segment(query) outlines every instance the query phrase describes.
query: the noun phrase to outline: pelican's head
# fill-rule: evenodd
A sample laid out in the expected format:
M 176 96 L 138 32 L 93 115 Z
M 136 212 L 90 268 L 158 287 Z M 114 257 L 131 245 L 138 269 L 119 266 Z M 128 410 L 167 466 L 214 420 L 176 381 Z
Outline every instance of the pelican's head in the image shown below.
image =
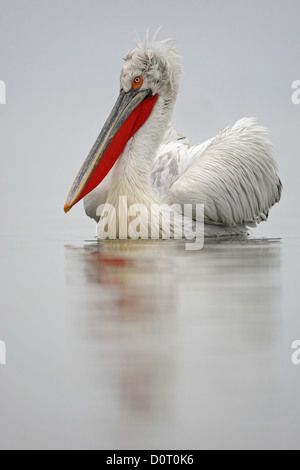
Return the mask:
M 180 58 L 172 42 L 166 41 L 151 43 L 147 40 L 144 44 L 138 44 L 136 48 L 128 52 L 122 70 L 120 80 L 120 95 L 111 113 L 93 147 L 77 176 L 70 191 L 64 209 L 66 213 L 78 202 L 99 185 L 112 168 L 123 151 L 128 141 L 146 122 L 156 106 L 160 107 L 159 111 L 169 116 L 175 102 L 179 86 L 179 81 L 181 73 Z
M 144 44 L 138 44 L 136 48 L 128 52 L 121 74 L 120 83 L 121 88 L 126 92 L 130 91 L 136 77 L 142 77 L 141 89 L 147 89 L 151 90 L 153 95 L 157 94 L 165 100 L 172 100 L 174 105 L 178 91 L 180 76 L 182 72 L 180 61 L 180 57 L 171 40 L 157 42 L 150 45 L 147 40 Z

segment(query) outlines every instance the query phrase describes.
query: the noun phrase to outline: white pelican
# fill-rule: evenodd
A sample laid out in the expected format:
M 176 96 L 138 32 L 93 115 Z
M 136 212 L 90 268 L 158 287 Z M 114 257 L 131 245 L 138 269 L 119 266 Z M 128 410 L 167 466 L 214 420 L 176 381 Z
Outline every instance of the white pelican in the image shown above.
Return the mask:
M 266 139 L 267 130 L 257 125 L 255 119 L 245 118 L 220 132 L 217 136 L 202 144 L 190 146 L 187 140 L 174 130 L 170 122 L 178 91 L 181 72 L 180 58 L 172 40 L 159 42 L 146 40 L 127 54 L 120 78 L 120 95 L 109 117 L 74 182 L 64 208 L 66 213 L 83 198 L 87 215 L 98 222 L 98 236 L 102 238 L 101 212 L 98 207 L 108 203 L 117 208 L 117 237 L 124 233 L 121 224 L 122 213 L 134 204 L 142 204 L 147 208 L 154 204 L 176 204 L 182 207 L 186 204 L 204 204 L 205 235 L 215 236 L 247 233 L 247 228 L 267 219 L 270 208 L 280 200 L 282 187 L 279 177 L 271 143 Z M 147 213 L 141 215 L 143 228 L 148 234 L 149 218 Z M 125 205 L 119 202 L 127 197 Z M 195 211 L 192 218 L 197 218 Z

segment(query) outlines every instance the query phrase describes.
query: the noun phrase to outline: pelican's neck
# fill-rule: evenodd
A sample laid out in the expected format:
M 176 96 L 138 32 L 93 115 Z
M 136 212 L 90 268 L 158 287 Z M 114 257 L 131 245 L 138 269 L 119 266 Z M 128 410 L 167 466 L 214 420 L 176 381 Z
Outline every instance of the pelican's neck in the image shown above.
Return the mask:
M 126 196 L 128 200 L 128 205 L 141 204 L 148 206 L 153 203 L 159 203 L 158 198 L 151 185 L 151 174 L 156 153 L 166 131 L 172 114 L 173 105 L 166 106 L 164 101 L 159 97 L 155 106 L 149 118 L 139 131 L 131 138 L 115 165 L 112 171 L 111 186 L 108 195 L 107 203 L 118 206 L 119 196 Z

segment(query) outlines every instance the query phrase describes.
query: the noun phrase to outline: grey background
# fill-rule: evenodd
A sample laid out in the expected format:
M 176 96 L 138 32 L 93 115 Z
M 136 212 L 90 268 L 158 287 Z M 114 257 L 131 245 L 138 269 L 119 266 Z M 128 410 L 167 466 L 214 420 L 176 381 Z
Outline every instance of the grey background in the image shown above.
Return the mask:
M 299 447 L 299 370 L 290 364 L 291 343 L 300 337 L 298 280 L 299 276 L 299 189 L 300 107 L 292 104 L 292 82 L 300 78 L 300 1 L 292 0 L 109 1 L 91 0 L 0 0 L 0 78 L 7 84 L 7 105 L 0 105 L 0 132 L 1 294 L 0 339 L 7 341 L 8 365 L 0 370 L 0 448 L 98 447 L 103 448 L 162 447 L 226 447 Z M 254 233 L 258 236 L 283 239 L 282 244 L 208 248 L 196 257 L 197 265 L 183 253 L 165 258 L 164 248 L 145 256 L 137 265 L 137 271 L 126 272 L 101 264 L 96 274 L 83 246 L 83 240 L 95 236 L 95 224 L 85 216 L 81 203 L 67 216 L 62 211 L 69 188 L 118 95 L 122 58 L 133 45 L 135 30 L 144 38 L 147 27 L 152 33 L 161 25 L 160 39 L 176 37 L 185 70 L 173 119 L 176 129 L 189 137 L 191 144 L 208 139 L 226 126 L 245 116 L 256 116 L 270 131 L 284 186 L 283 201 L 271 211 L 269 222 L 260 226 Z M 142 391 L 148 390 L 154 408 L 150 414 L 137 415 L 128 404 L 139 378 Z M 124 375 L 123 356 L 134 366 Z M 111 315 L 97 318 L 103 305 Z M 148 318 L 149 302 L 157 316 Z M 147 320 L 137 321 L 137 312 L 144 313 Z M 168 411 L 161 407 L 161 395 L 166 399 Z M 103 271 L 110 282 L 103 282 Z M 148 367 L 141 367 L 141 356 Z M 167 277 L 166 267 L 174 274 Z
M 182 78 L 180 92 L 173 119 L 178 130 L 189 137 L 191 143 L 203 141 L 243 116 L 253 116 L 270 129 L 285 189 L 283 202 L 273 211 L 270 223 L 261 229 L 263 234 L 282 235 L 287 225 L 292 227 L 298 216 L 299 127 L 300 107 L 291 104 L 291 83 L 299 78 L 300 33 L 299 24 L 300 2 L 296 0 L 213 1 L 135 1 L 65 0 L 1 1 L 0 34 L 1 79 L 7 83 L 7 106 L 1 106 L 0 122 L 1 130 L 1 171 L 0 175 L 1 209 L 5 222 L 0 226 L 16 230 L 20 220 L 27 220 L 29 216 L 49 224 L 50 220 L 59 218 L 65 229 L 79 222 L 86 232 L 94 231 L 93 223 L 86 220 L 81 207 L 76 207 L 68 218 L 64 218 L 62 209 L 70 186 L 117 97 L 122 58 L 133 45 L 134 28 L 142 38 L 149 27 L 152 32 L 163 25 L 159 38 L 176 37 L 186 73 Z

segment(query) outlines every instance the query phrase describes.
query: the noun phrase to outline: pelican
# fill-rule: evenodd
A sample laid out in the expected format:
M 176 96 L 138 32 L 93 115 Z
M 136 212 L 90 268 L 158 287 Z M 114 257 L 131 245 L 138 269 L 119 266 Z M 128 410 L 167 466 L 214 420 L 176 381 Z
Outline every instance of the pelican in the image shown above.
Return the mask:
M 130 223 L 123 216 L 130 206 L 137 204 L 147 208 L 159 205 L 166 207 L 183 207 L 188 204 L 203 206 L 204 232 L 206 236 L 216 236 L 246 234 L 249 228 L 267 220 L 270 208 L 281 199 L 282 186 L 273 154 L 273 148 L 267 137 L 268 130 L 258 125 L 255 118 L 245 118 L 219 132 L 216 136 L 201 144 L 190 146 L 188 140 L 177 132 L 170 123 L 178 91 L 182 69 L 179 55 L 173 40 L 157 41 L 147 39 L 128 52 L 121 72 L 119 97 L 98 138 L 78 174 L 69 193 L 64 209 L 66 213 L 83 198 L 86 214 L 98 223 L 98 237 L 102 239 L 104 226 L 101 222 L 104 206 L 111 205 L 117 209 L 117 226 L 115 236 L 120 238 L 124 231 L 121 225 Z M 141 210 L 139 222 L 148 236 L 149 215 Z M 197 213 L 193 209 L 191 219 L 197 221 Z

